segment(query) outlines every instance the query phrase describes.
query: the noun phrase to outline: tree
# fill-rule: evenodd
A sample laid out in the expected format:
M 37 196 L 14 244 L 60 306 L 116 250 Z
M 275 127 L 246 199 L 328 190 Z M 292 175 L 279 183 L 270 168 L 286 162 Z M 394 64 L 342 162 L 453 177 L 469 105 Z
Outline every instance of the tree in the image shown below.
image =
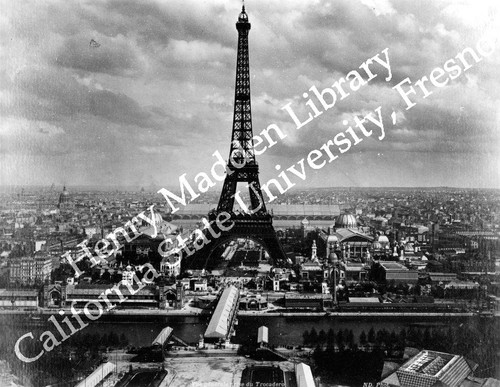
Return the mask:
M 412 326 L 409 327 L 407 335 L 407 339 L 411 344 L 409 345 L 415 345 L 419 340 L 419 334 L 416 329 Z
M 109 346 L 117 347 L 120 343 L 120 340 L 117 334 L 113 331 L 109 333 L 108 338 L 108 342 Z
M 102 275 L 101 278 L 104 281 L 110 282 L 111 278 L 111 274 L 110 274 L 108 269 L 106 269 Z
M 311 330 L 309 338 L 310 338 L 310 342 L 313 346 L 314 345 L 318 343 L 318 335 L 314 327 Z
M 347 334 L 346 341 L 346 342 L 349 347 L 350 348 L 354 348 L 354 343 L 355 345 L 354 339 L 354 335 L 352 330 L 349 330 Z
M 371 327 L 368 333 L 368 342 L 373 343 L 375 343 L 375 332 L 373 327 Z
M 397 344 L 396 342 L 397 348 L 402 349 L 406 346 L 407 338 L 406 328 L 402 328 L 397 336 Z
M 310 341 L 310 334 L 308 330 L 307 330 L 303 333 L 302 338 L 303 336 L 303 345 L 305 346 L 309 345 Z
M 122 275 L 116 271 L 115 271 L 111 277 L 111 282 L 115 284 L 120 282 L 122 279 Z
M 120 336 L 119 340 L 120 344 L 120 346 L 125 347 L 129 344 L 129 342 L 127 338 L 123 332 Z
M 336 338 L 337 345 L 342 351 L 344 344 L 344 336 L 342 330 L 339 330 L 337 333 Z
M 246 287 L 250 290 L 256 289 L 257 287 L 257 286 L 256 282 L 252 279 L 253 280 L 248 281 L 246 285 Z
M 387 343 L 389 348 L 394 348 L 397 344 L 398 339 L 396 334 L 394 330 L 393 330 L 388 338 L 388 343 Z
M 365 331 L 363 330 L 360 335 L 359 340 L 360 344 L 365 345 L 367 344 L 367 337 Z
M 377 330 L 376 335 L 376 337 L 375 342 L 377 346 L 381 346 L 384 342 L 384 334 L 383 330 Z
M 424 331 L 422 342 L 422 343 L 423 348 L 431 348 L 429 347 L 433 344 L 432 342 L 430 329 L 427 327 Z
M 93 269 L 92 272 L 91 276 L 92 282 L 95 282 L 99 280 L 100 278 L 100 270 L 98 269 Z
M 318 341 L 320 345 L 322 345 L 326 343 L 327 335 L 326 337 L 326 332 L 322 329 L 321 329 L 318 336 Z
M 327 336 L 327 348 L 329 349 L 333 349 L 335 346 L 335 334 L 333 329 L 331 327 L 328 331 Z

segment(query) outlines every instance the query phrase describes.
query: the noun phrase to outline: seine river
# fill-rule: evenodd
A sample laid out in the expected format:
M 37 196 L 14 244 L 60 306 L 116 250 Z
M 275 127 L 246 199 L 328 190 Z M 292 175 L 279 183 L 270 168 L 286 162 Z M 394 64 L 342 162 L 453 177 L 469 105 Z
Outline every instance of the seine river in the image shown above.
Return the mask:
M 403 328 L 417 327 L 423 329 L 427 327 L 434 328 L 439 328 L 455 327 L 461 324 L 478 324 L 480 320 L 476 317 L 447 318 L 423 317 L 348 318 L 344 317 L 287 317 L 264 316 L 239 316 L 236 334 L 232 341 L 241 344 L 247 343 L 256 340 L 258 327 L 264 325 L 268 327 L 270 344 L 277 345 L 303 345 L 303 332 L 314 328 L 318 333 L 323 329 L 326 333 L 331 327 L 334 331 L 343 330 L 352 330 L 356 340 L 363 330 L 366 334 L 372 327 L 375 331 L 384 329 L 398 333 Z M 195 343 L 204 332 L 208 324 L 208 317 L 172 317 L 164 318 L 160 321 L 151 321 L 151 317 L 145 316 L 138 321 L 130 322 L 124 322 L 122 317 L 115 316 L 112 320 L 104 321 L 99 319 L 76 334 L 96 334 L 103 335 L 113 332 L 119 335 L 124 334 L 130 345 L 137 347 L 150 345 L 159 332 L 166 326 L 172 327 L 176 336 L 189 343 Z M 30 331 L 36 336 L 47 329 L 57 332 L 51 322 L 31 321 L 24 317 L 13 324 L 8 321 L 13 318 L 5 315 L 0 317 L 0 323 L 10 325 L 10 329 L 21 335 Z

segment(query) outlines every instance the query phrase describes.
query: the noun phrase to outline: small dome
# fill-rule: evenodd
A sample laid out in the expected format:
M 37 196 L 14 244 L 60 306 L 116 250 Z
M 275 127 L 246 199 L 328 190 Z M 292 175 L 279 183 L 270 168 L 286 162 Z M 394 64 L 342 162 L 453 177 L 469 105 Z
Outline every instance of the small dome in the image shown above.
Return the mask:
M 329 263 L 336 263 L 338 262 L 338 258 L 336 254 L 332 251 L 329 255 L 328 260 Z
M 338 228 L 356 228 L 358 225 L 356 218 L 353 215 L 349 214 L 344 214 L 338 216 L 335 221 L 335 227 Z
M 329 235 L 327 239 L 327 244 L 333 244 L 338 243 L 338 237 L 335 235 Z
M 389 241 L 387 237 L 388 236 L 382 235 L 380 235 L 377 240 L 380 243 L 389 243 Z
M 126 268 L 127 271 L 131 271 L 132 269 L 132 268 L 129 264 Z
M 304 218 L 301 222 L 302 225 L 309 225 L 310 223 L 307 218 Z

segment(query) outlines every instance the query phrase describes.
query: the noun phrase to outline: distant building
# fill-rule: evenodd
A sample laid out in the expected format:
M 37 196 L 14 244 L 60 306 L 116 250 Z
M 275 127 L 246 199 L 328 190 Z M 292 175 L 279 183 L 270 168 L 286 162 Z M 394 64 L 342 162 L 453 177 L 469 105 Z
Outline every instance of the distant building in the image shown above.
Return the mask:
M 35 243 L 35 252 L 42 250 L 43 246 L 46 246 L 46 240 L 36 240 Z
M 132 294 L 126 285 L 118 286 L 121 294 L 126 298 L 122 300 L 116 292 L 109 293 L 106 298 L 119 309 L 123 309 L 128 308 L 132 309 L 137 308 L 160 308 L 160 297 L 158 288 L 153 286 L 146 286 Z M 110 285 L 80 284 L 78 285 L 66 285 L 64 294 L 65 296 L 65 305 L 75 302 L 75 307 L 83 308 L 88 303 L 95 303 L 96 302 L 104 304 L 101 294 L 110 289 Z
M 159 305 L 160 309 L 165 309 L 170 308 L 181 309 L 184 305 L 185 289 L 183 285 L 179 280 L 175 285 L 165 286 L 160 286 L 159 289 L 160 304 Z
M 180 275 L 181 265 L 181 255 L 177 254 L 172 254 L 163 257 L 160 263 L 160 271 L 166 275 L 169 276 L 176 276 Z
M 127 269 L 122 272 L 122 283 L 127 283 L 132 284 L 134 283 L 134 279 L 133 278 L 135 274 L 135 272 L 129 264 L 126 268 Z
M 322 309 L 327 308 L 332 306 L 332 294 L 308 294 L 286 293 L 283 300 L 283 303 L 286 308 L 301 308 Z
M 418 281 L 418 272 L 415 270 L 410 270 L 401 264 L 394 262 L 380 262 L 380 266 L 384 274 L 384 279 L 388 282 L 395 281 L 395 283 L 412 284 L 416 284 Z
M 323 231 L 319 233 L 318 247 L 320 252 L 321 257 L 325 251 L 327 257 L 332 245 L 335 249 L 341 253 L 341 258 L 346 260 L 353 259 L 363 260 L 366 256 L 366 252 L 372 249 L 373 241 L 373 237 L 365 233 L 358 225 L 357 219 L 352 214 L 344 214 L 337 217 L 334 224 L 328 229 L 328 233 Z
M 61 210 L 63 209 L 67 209 L 67 208 L 72 206 L 72 202 L 71 197 L 65 186 L 63 187 L 63 191 L 60 193 L 57 207 Z
M 458 274 L 454 273 L 432 272 L 434 273 L 429 273 L 429 278 L 432 284 L 435 285 L 441 283 L 445 284 L 457 280 L 457 275 Z
M 36 290 L 12 290 L 0 289 L 0 308 L 16 308 L 33 309 L 37 309 L 39 304 L 38 291 Z
M 328 272 L 323 269 L 322 265 L 316 262 L 308 261 L 301 264 L 299 270 L 300 278 L 301 282 L 309 282 L 313 283 L 318 282 L 322 282 L 325 277 L 328 277 Z
M 263 310 L 267 309 L 268 305 L 267 299 L 264 298 L 260 295 L 255 295 L 249 294 L 247 295 L 243 295 L 240 297 L 239 304 L 239 309 L 242 310 Z
M 341 264 L 343 275 L 341 275 L 341 278 L 345 278 L 345 282 L 358 282 L 366 280 L 367 276 L 367 271 L 363 263 L 349 262 L 344 263 L 346 264 Z
M 303 220 L 306 216 L 309 221 L 319 221 L 328 222 L 336 218 L 340 213 L 340 206 L 336 204 L 266 204 L 267 210 L 273 214 L 273 220 L 279 221 L 281 220 L 292 221 Z M 174 221 L 178 219 L 199 219 L 207 214 L 211 210 L 217 207 L 217 203 L 208 204 L 192 203 L 190 205 L 181 207 L 175 214 L 171 214 L 171 216 Z
M 207 280 L 205 279 L 199 279 L 194 282 L 194 291 L 205 292 L 207 291 L 208 287 Z
M 48 256 L 37 256 L 33 257 L 24 257 L 11 260 L 9 271 L 9 282 L 13 284 L 16 283 L 26 285 L 32 285 L 36 283 L 42 283 L 46 280 L 50 279 L 52 268 L 52 259 Z

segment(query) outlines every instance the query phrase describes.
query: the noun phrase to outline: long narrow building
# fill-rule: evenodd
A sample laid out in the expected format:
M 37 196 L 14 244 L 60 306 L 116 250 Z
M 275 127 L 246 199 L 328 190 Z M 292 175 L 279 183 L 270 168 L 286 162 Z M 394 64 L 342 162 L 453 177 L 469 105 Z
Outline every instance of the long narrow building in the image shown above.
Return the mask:
M 229 337 L 239 302 L 239 289 L 234 286 L 228 286 L 223 292 L 220 298 L 204 335 L 205 339 L 209 341 L 225 340 Z

